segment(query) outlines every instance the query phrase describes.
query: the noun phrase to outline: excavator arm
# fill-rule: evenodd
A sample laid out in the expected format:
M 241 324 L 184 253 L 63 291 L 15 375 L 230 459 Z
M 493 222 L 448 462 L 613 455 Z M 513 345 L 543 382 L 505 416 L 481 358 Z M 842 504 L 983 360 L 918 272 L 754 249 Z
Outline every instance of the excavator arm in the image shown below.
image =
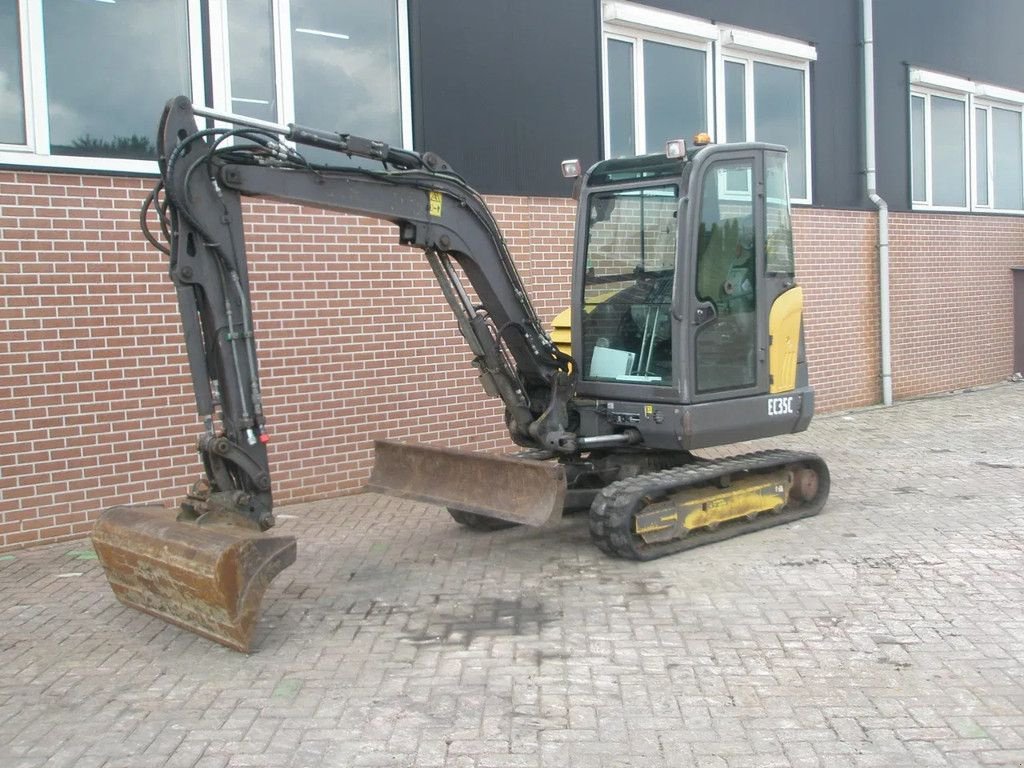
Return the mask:
M 400 244 L 421 248 L 468 344 L 485 390 L 504 401 L 511 438 L 520 445 L 562 455 L 576 455 L 587 443 L 572 431 L 573 361 L 553 344 L 541 325 L 495 221 L 481 197 L 438 156 L 392 148 L 381 142 L 293 125 L 282 126 L 195 107 L 183 96 L 167 103 L 158 132 L 160 179 L 144 204 L 140 221 L 150 243 L 168 257 L 170 278 L 175 287 L 198 412 L 204 426 L 197 445 L 206 476 L 192 487 L 177 512 L 157 507 L 123 506 L 104 511 L 93 531 L 93 542 L 115 594 L 124 602 L 239 650 L 249 650 L 263 592 L 273 578 L 296 558 L 295 538 L 264 533 L 274 525 L 271 476 L 266 445 L 270 434 L 262 398 L 243 227 L 242 197 L 260 197 L 370 217 L 394 223 Z M 379 443 L 370 487 L 510 521 L 539 524 L 561 515 L 566 488 L 564 469 L 559 464 L 482 456 L 407 444 Z M 340 165 L 312 164 L 301 154 L 308 146 L 334 153 Z M 155 213 L 163 238 L 149 231 Z
M 169 242 L 170 277 L 176 288 L 198 410 L 206 429 L 198 444 L 209 483 L 189 501 L 196 514 L 233 512 L 249 517 L 264 530 L 272 525 L 270 476 L 265 444 L 269 435 L 263 410 L 251 310 L 240 198 L 261 197 L 386 220 L 395 225 L 400 244 L 421 248 L 471 350 L 485 390 L 503 399 L 513 440 L 522 445 L 568 454 L 577 451 L 576 436 L 568 430 L 568 403 L 572 393 L 571 360 L 550 341 L 532 305 L 493 216 L 480 196 L 437 156 L 393 149 L 380 142 L 295 126 L 279 126 L 194 107 L 182 96 L 168 103 L 159 131 L 162 205 L 157 205 Z M 348 167 L 312 166 L 286 142 L 335 151 Z M 380 161 L 381 170 L 352 167 L 351 156 Z M 207 117 L 232 127 L 200 129 L 196 117 Z M 460 276 L 462 271 L 479 301 L 473 301 Z M 222 430 L 215 428 L 219 404 Z

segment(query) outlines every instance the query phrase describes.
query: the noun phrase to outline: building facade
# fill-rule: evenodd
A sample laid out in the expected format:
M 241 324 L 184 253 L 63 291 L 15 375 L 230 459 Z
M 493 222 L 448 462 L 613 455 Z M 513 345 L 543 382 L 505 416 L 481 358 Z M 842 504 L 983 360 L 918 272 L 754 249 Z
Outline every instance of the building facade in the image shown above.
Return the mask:
M 219 110 L 349 132 L 439 154 L 489 198 L 542 317 L 552 319 L 568 302 L 574 207 L 558 163 L 660 151 L 665 140 L 707 130 L 718 142 L 756 139 L 788 145 L 799 280 L 807 289 L 807 351 L 821 410 L 876 404 L 881 397 L 878 214 L 865 188 L 862 0 L 715 0 L 459 2 L 455 0 L 156 0 L 141 5 L 103 0 L 6 0 L 0 11 L 0 549 L 85 535 L 99 510 L 118 503 L 173 503 L 201 470 L 190 446 L 198 429 L 167 267 L 139 234 L 138 210 L 154 179 L 154 135 L 164 101 L 180 92 Z M 904 398 L 994 382 L 1013 374 L 1012 267 L 1024 264 L 1024 51 L 1010 38 L 1024 21 L 1024 7 L 1014 0 L 905 0 L 875 5 L 873 34 L 878 191 L 890 208 L 891 371 L 895 397 Z M 378 222 L 255 200 L 245 206 L 252 284 L 278 504 L 357 490 L 368 476 L 373 438 L 411 439 L 491 451 L 507 446 L 499 407 L 484 397 L 469 368 L 469 356 L 420 252 L 400 247 L 393 227 Z

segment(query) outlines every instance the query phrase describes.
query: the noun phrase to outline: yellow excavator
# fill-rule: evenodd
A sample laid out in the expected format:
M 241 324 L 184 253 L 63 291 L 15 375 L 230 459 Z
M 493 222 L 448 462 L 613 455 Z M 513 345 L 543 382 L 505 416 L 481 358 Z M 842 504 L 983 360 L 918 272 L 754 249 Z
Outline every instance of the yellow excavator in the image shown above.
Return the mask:
M 366 216 L 394 223 L 398 242 L 422 250 L 472 354 L 484 391 L 503 400 L 509 437 L 524 450 L 508 458 L 397 442 L 378 442 L 369 489 L 440 504 L 462 525 L 481 530 L 552 523 L 566 511 L 588 510 L 591 540 L 607 554 L 645 561 L 818 513 L 829 495 L 829 471 L 820 456 L 776 449 L 711 461 L 693 454 L 698 449 L 805 430 L 815 406 L 804 353 L 801 289 L 795 282 L 785 147 L 759 143 L 714 145 L 705 137 L 667 143 L 665 154 L 601 161 L 585 171 L 573 160 L 562 164 L 578 202 L 571 297 L 551 336 L 544 330 L 487 203 L 438 155 L 394 148 L 381 141 L 295 125 L 279 125 L 202 108 L 179 96 L 166 104 L 158 132 L 160 179 L 144 204 L 141 220 L 147 239 L 169 259 L 202 430 L 197 445 L 206 475 L 188 491 L 178 509 L 125 505 L 103 511 L 91 536 L 112 588 L 122 601 L 240 651 L 249 651 L 265 588 L 296 556 L 295 538 L 273 534 L 272 485 L 266 447 L 269 417 L 262 402 L 243 228 L 242 197 L 260 197 Z M 333 163 L 313 162 L 303 154 L 338 159 Z

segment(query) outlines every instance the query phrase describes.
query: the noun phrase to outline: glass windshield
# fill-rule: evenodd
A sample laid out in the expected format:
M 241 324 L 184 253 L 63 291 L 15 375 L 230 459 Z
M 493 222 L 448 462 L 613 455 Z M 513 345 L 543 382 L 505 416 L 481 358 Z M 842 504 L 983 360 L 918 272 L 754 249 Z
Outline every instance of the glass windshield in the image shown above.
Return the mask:
M 666 386 L 672 383 L 672 336 L 670 314 L 675 269 L 678 193 L 676 184 L 592 194 L 589 199 L 587 243 L 583 303 L 583 356 L 580 361 L 585 379 Z

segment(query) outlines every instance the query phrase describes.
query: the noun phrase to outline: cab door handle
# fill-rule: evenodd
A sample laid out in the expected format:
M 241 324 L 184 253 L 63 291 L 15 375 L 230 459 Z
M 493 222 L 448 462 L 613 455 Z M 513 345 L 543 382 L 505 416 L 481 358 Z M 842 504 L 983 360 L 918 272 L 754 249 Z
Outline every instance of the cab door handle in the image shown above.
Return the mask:
M 712 302 L 700 302 L 695 311 L 694 320 L 695 324 L 699 326 L 708 323 L 717 318 L 717 312 L 715 306 Z

